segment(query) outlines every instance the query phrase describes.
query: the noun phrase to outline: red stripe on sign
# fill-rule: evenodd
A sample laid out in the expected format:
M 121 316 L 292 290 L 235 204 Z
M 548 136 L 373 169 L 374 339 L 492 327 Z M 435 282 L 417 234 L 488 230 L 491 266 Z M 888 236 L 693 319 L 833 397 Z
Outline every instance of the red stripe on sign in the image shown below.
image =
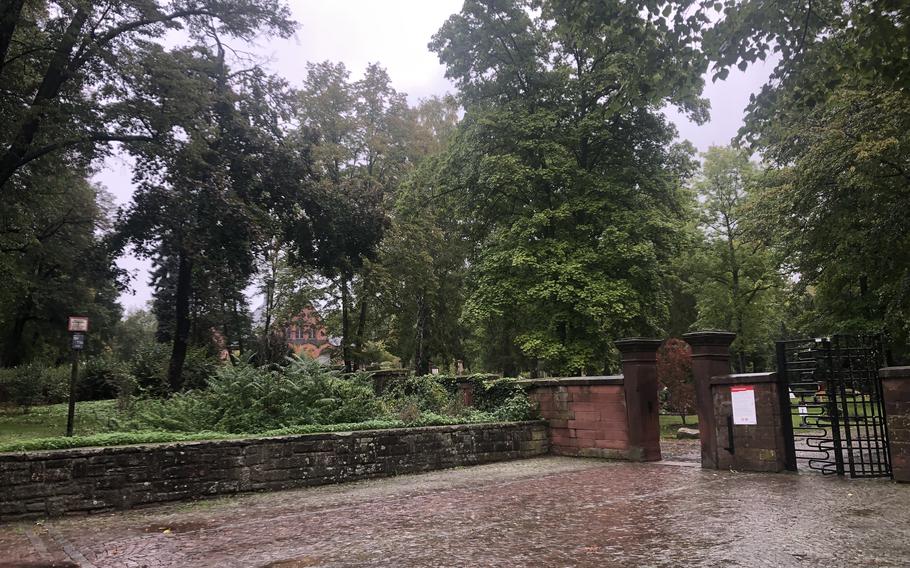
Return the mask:
M 755 390 L 753 386 L 731 386 L 731 392 L 736 392 L 751 391 Z

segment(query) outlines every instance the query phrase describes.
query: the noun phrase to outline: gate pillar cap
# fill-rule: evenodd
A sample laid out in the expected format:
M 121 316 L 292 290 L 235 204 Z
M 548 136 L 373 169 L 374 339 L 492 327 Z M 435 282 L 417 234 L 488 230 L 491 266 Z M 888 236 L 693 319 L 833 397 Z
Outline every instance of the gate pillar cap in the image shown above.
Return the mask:
M 614 344 L 621 353 L 656 353 L 659 348 L 663 344 L 663 340 L 659 339 L 643 338 L 623 338 L 614 341 Z
M 728 331 L 718 330 L 706 330 L 683 334 L 682 339 L 692 346 L 712 345 L 729 346 L 736 339 L 736 334 Z
M 885 379 L 910 379 L 910 366 L 900 366 L 898 367 L 887 367 L 879 369 L 879 377 Z

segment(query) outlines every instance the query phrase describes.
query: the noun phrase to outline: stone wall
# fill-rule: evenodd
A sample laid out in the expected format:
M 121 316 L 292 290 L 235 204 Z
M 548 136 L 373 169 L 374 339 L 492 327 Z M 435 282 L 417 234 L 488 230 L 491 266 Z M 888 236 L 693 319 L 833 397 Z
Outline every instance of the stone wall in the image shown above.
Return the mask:
M 288 489 L 538 456 L 548 452 L 547 424 L 541 421 L 513 423 L 461 425 L 307 435 L 255 439 L 210 441 L 0 454 L 0 522 L 21 518 L 53 516 L 71 512 L 94 512 L 243 492 Z
M 604 377 L 586 377 L 530 380 L 520 381 L 527 386 L 531 398 L 538 405 L 541 417 L 547 420 L 550 427 L 550 452 L 557 455 L 596 457 L 623 459 L 642 459 L 641 453 L 631 447 L 623 377 L 618 376 Z

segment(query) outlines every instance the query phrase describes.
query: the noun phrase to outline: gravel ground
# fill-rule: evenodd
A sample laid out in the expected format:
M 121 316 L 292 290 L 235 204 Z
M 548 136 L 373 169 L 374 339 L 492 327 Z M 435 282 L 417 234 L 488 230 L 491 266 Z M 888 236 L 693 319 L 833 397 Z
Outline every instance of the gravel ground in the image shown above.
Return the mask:
M 752 474 L 705 470 L 662 462 L 647 464 L 549 457 L 309 489 L 236 497 L 93 516 L 0 526 L 0 566 L 173 567 L 446 566 L 903 566 L 910 564 L 910 487 L 886 481 L 853 481 L 808 474 Z

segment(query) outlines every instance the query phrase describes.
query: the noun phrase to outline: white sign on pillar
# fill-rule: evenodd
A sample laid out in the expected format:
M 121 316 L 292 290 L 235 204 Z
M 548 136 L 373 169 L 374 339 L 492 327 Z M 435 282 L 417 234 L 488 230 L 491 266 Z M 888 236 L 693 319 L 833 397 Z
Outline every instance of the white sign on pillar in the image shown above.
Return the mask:
M 731 386 L 731 396 L 733 420 L 733 424 L 744 425 L 757 425 L 754 386 Z

